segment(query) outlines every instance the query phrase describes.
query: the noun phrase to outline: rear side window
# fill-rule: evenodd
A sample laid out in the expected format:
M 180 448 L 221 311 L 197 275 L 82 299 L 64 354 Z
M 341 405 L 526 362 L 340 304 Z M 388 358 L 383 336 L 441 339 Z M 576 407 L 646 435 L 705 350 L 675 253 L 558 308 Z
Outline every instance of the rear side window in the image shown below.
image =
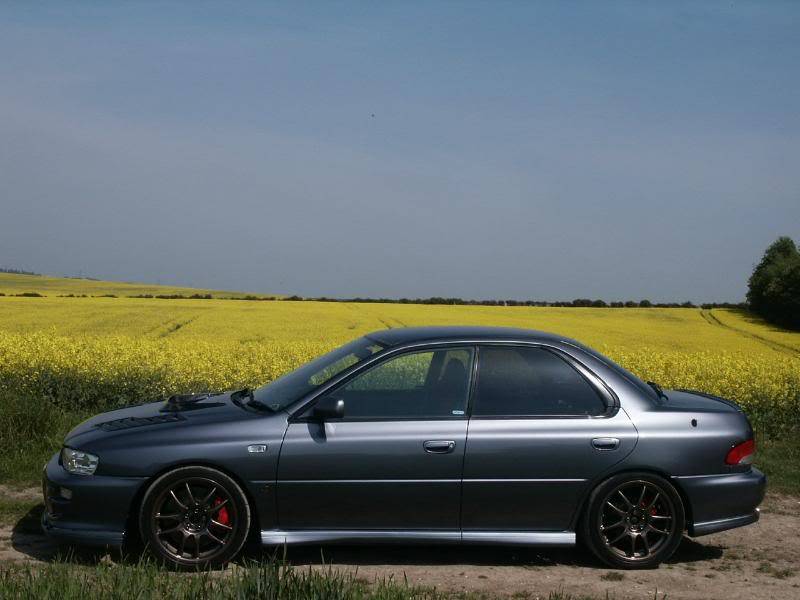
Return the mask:
M 498 347 L 481 347 L 479 354 L 479 365 L 473 416 L 589 416 L 603 414 L 606 409 L 604 401 L 595 389 L 567 362 L 551 352 L 540 348 L 526 347 Z

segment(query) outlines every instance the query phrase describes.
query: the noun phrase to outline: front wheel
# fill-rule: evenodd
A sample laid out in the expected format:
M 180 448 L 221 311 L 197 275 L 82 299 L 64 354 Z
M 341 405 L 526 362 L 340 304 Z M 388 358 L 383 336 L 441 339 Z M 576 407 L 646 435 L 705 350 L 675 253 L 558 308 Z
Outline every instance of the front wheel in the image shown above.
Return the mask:
M 237 483 L 225 474 L 214 469 L 199 466 L 178 468 L 163 475 L 154 482 L 145 494 L 141 506 L 139 522 L 143 540 L 158 558 L 181 568 L 202 568 L 222 566 L 235 557 L 245 542 L 250 526 L 250 510 L 246 497 Z
M 629 473 L 612 477 L 596 488 L 591 495 L 583 522 L 583 537 L 594 554 L 607 565 L 618 568 L 633 569 L 654 567 L 671 556 L 677 548 L 681 540 L 685 523 L 685 513 L 679 494 L 669 482 L 658 476 L 646 473 Z

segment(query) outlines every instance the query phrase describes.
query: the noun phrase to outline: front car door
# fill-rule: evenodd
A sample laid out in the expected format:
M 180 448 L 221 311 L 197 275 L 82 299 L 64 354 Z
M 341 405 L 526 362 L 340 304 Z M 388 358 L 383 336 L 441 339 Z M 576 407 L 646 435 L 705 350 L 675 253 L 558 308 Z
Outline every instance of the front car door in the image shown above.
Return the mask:
M 613 397 L 587 369 L 553 348 L 530 345 L 484 345 L 478 349 L 478 365 L 464 466 L 462 523 L 465 540 L 492 540 L 492 532 L 551 532 L 553 543 L 571 543 L 575 536 L 569 531 L 580 500 L 591 480 L 626 456 L 636 444 L 636 430 L 624 411 L 615 409 Z M 546 534 L 539 542 L 548 542 Z
M 323 421 L 313 420 L 310 407 L 288 425 L 279 460 L 277 492 L 279 525 L 282 531 L 311 531 L 352 532 L 356 538 L 360 532 L 384 530 L 410 530 L 410 537 L 416 532 L 428 532 L 429 538 L 458 540 L 461 482 L 467 423 L 466 411 L 474 353 L 473 347 L 437 347 L 393 355 L 346 380 L 325 394 L 344 401 L 344 418 Z

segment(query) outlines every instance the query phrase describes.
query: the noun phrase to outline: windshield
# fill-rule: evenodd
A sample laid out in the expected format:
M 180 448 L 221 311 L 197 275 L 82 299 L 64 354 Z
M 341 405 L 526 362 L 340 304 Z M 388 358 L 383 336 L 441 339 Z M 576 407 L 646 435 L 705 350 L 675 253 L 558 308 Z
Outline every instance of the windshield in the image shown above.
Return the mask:
M 255 390 L 253 399 L 275 411 L 281 410 L 325 383 L 346 369 L 382 350 L 384 347 L 373 340 L 363 337 L 319 357 L 295 370 L 290 372 Z

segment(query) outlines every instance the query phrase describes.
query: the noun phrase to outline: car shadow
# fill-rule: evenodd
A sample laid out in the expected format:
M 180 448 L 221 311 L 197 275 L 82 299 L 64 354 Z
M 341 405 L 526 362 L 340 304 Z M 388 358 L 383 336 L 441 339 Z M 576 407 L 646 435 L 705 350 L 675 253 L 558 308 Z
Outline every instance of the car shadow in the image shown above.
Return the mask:
M 276 559 L 297 566 L 328 565 L 453 565 L 543 567 L 560 565 L 589 568 L 606 569 L 593 555 L 581 546 L 570 548 L 544 548 L 494 545 L 324 545 L 264 548 L 256 541 L 250 541 L 236 562 L 242 564 L 255 560 Z M 38 504 L 14 524 L 11 534 L 11 547 L 24 558 L 47 562 L 61 561 L 78 564 L 89 565 L 110 560 L 117 563 L 130 564 L 138 562 L 142 556 L 142 546 L 135 541 L 119 550 L 65 545 L 57 543 L 42 532 L 40 522 L 43 506 Z M 724 548 L 712 543 L 703 543 L 684 537 L 676 553 L 668 560 L 668 564 L 699 562 L 721 558 Z
M 295 566 L 330 565 L 352 565 L 359 566 L 382 565 L 429 565 L 515 566 L 526 567 L 557 565 L 586 566 L 600 566 L 589 553 L 580 548 L 545 548 L 471 545 L 467 546 L 449 545 L 412 545 L 402 544 L 380 545 L 313 545 L 261 548 L 256 544 L 250 544 L 242 555 L 242 561 L 272 557 Z
M 671 558 L 664 562 L 668 564 L 690 563 L 707 561 L 722 558 L 724 551 L 724 547 L 710 542 L 706 543 L 700 542 L 695 539 L 684 536 L 678 548 Z
M 11 533 L 11 547 L 24 559 L 31 559 L 46 562 L 62 561 L 77 564 L 93 565 L 99 562 L 109 555 L 109 551 L 104 548 L 63 545 L 44 534 L 41 527 L 41 518 L 44 508 L 43 504 L 39 504 L 30 509 L 27 513 L 14 524 Z M 118 559 L 122 559 L 121 554 L 117 552 Z M 112 560 L 117 558 L 112 556 Z

